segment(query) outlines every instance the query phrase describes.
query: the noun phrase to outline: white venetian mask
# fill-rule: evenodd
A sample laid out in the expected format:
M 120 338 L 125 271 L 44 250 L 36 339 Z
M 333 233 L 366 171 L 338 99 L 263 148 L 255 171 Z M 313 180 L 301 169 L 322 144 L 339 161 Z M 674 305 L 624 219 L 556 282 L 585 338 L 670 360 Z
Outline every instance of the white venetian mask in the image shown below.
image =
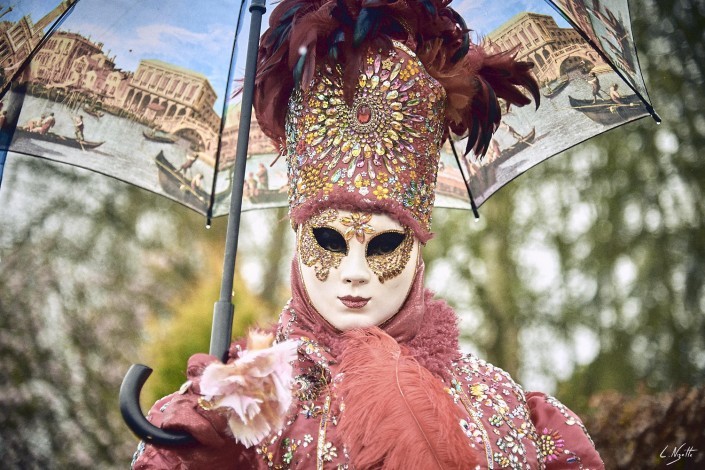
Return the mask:
M 313 306 L 325 320 L 340 331 L 379 325 L 394 316 L 401 308 L 409 293 L 415 276 L 419 254 L 419 244 L 412 231 L 385 215 L 329 209 L 310 219 L 299 227 L 297 237 L 299 267 L 304 285 Z

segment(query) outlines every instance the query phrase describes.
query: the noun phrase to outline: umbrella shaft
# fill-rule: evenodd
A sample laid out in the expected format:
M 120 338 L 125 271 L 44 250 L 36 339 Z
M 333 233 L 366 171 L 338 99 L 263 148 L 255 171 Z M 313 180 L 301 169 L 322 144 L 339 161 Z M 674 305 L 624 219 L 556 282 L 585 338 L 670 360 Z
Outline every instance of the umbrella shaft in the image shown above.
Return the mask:
M 215 303 L 210 348 L 210 354 L 216 356 L 225 362 L 231 337 L 233 312 L 232 298 L 235 264 L 238 241 L 242 200 L 252 109 L 261 22 L 263 14 L 266 10 L 265 0 L 252 0 L 250 7 L 251 19 L 241 105 L 240 125 L 238 134 L 230 209 L 227 228 L 222 281 L 219 301 Z

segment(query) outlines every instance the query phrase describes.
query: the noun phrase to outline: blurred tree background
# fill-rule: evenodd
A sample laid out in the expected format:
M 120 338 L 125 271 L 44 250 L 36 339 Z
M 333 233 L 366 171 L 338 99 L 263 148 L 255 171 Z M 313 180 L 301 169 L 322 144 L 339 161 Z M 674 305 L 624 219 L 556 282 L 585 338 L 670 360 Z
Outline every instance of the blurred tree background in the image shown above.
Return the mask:
M 705 379 L 705 167 L 700 154 L 705 145 L 705 2 L 695 0 L 630 1 L 634 32 L 648 89 L 663 122 L 659 127 L 649 118 L 613 130 L 534 168 L 484 204 L 478 224 L 466 212 L 437 210 L 433 221 L 437 237 L 425 248 L 428 284 L 456 308 L 462 319 L 463 347 L 508 370 L 529 388 L 548 390 L 583 415 L 609 468 L 659 468 L 661 448 L 686 442 L 701 451 L 682 465 L 702 465 L 705 454 L 705 395 L 702 391 Z M 202 218 L 166 200 L 100 176 L 10 154 L 0 194 L 0 459 L 7 468 L 125 468 L 136 443 L 119 418 L 116 392 L 129 363 L 142 362 L 156 369 L 143 395 L 145 410 L 154 399 L 179 387 L 184 380 L 184 364 L 190 354 L 207 350 L 213 302 L 218 299 L 225 221 L 218 219 L 211 230 L 204 230 Z M 243 215 L 238 263 L 235 335 L 248 326 L 274 320 L 286 299 L 292 235 L 282 211 Z
M 659 127 L 648 118 L 596 137 L 573 150 L 540 165 L 497 194 L 482 207 L 479 225 L 468 230 L 467 215 L 436 211 L 435 220 L 438 235 L 424 253 L 432 278 L 435 269 L 460 275 L 456 281 L 439 283 L 439 292 L 468 313 L 467 341 L 515 375 L 553 375 L 559 395 L 570 397 L 574 407 L 585 409 L 589 395 L 604 388 L 627 392 L 640 385 L 651 392 L 680 384 L 702 384 L 705 378 L 705 290 L 705 203 L 703 196 L 705 169 L 700 154 L 705 141 L 704 95 L 705 52 L 703 48 L 704 2 L 632 2 L 633 24 L 641 61 L 654 104 L 664 121 Z M 534 369 L 537 358 L 542 369 Z

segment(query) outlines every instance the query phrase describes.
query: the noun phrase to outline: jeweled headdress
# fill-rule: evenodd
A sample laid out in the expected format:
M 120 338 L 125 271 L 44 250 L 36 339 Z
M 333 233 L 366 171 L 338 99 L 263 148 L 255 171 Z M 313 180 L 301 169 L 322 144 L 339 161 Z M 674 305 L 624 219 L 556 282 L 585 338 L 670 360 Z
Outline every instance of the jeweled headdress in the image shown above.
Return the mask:
M 429 239 L 440 146 L 450 132 L 469 139 L 465 150 L 483 156 L 501 119 L 499 98 L 521 107 L 531 101 L 518 87 L 525 87 L 538 103 L 538 86 L 530 74 L 531 63 L 514 61 L 512 53 L 486 54 L 482 47 L 470 42 L 467 28 L 447 0 L 283 0 L 271 14 L 270 27 L 262 38 L 254 106 L 261 129 L 287 152 L 290 216 L 295 225 L 328 207 L 386 213 L 412 229 L 422 243 Z

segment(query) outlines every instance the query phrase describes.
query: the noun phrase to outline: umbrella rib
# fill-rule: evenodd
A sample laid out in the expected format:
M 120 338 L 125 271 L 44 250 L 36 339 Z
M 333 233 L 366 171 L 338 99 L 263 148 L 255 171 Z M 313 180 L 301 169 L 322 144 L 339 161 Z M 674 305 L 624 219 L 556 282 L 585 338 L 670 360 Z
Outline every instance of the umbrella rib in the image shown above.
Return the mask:
M 450 134 L 448 138 L 453 153 L 458 166 L 468 194 L 472 211 L 475 218 L 475 220 L 479 220 L 479 212 L 470 188 L 469 179 L 465 176 L 459 156 L 455 147 L 454 142 Z
M 8 80 L 7 79 L 0 90 L 0 99 L 3 98 L 13 82 L 25 69 L 53 34 L 73 10 L 78 2 L 78 0 L 75 0 L 65 11 L 61 13 L 59 17 L 51 26 L 47 32 L 37 45 L 35 46 Z
M 213 210 L 218 172 L 222 146 L 222 138 L 224 130 L 228 103 L 230 96 L 234 62 L 236 61 L 238 40 L 244 17 L 243 13 L 247 4 L 247 0 L 242 0 L 237 22 L 231 53 L 229 68 L 226 85 L 217 140 L 215 164 L 215 169 L 212 182 L 211 191 L 206 217 L 206 225 L 210 227 L 213 214 Z

